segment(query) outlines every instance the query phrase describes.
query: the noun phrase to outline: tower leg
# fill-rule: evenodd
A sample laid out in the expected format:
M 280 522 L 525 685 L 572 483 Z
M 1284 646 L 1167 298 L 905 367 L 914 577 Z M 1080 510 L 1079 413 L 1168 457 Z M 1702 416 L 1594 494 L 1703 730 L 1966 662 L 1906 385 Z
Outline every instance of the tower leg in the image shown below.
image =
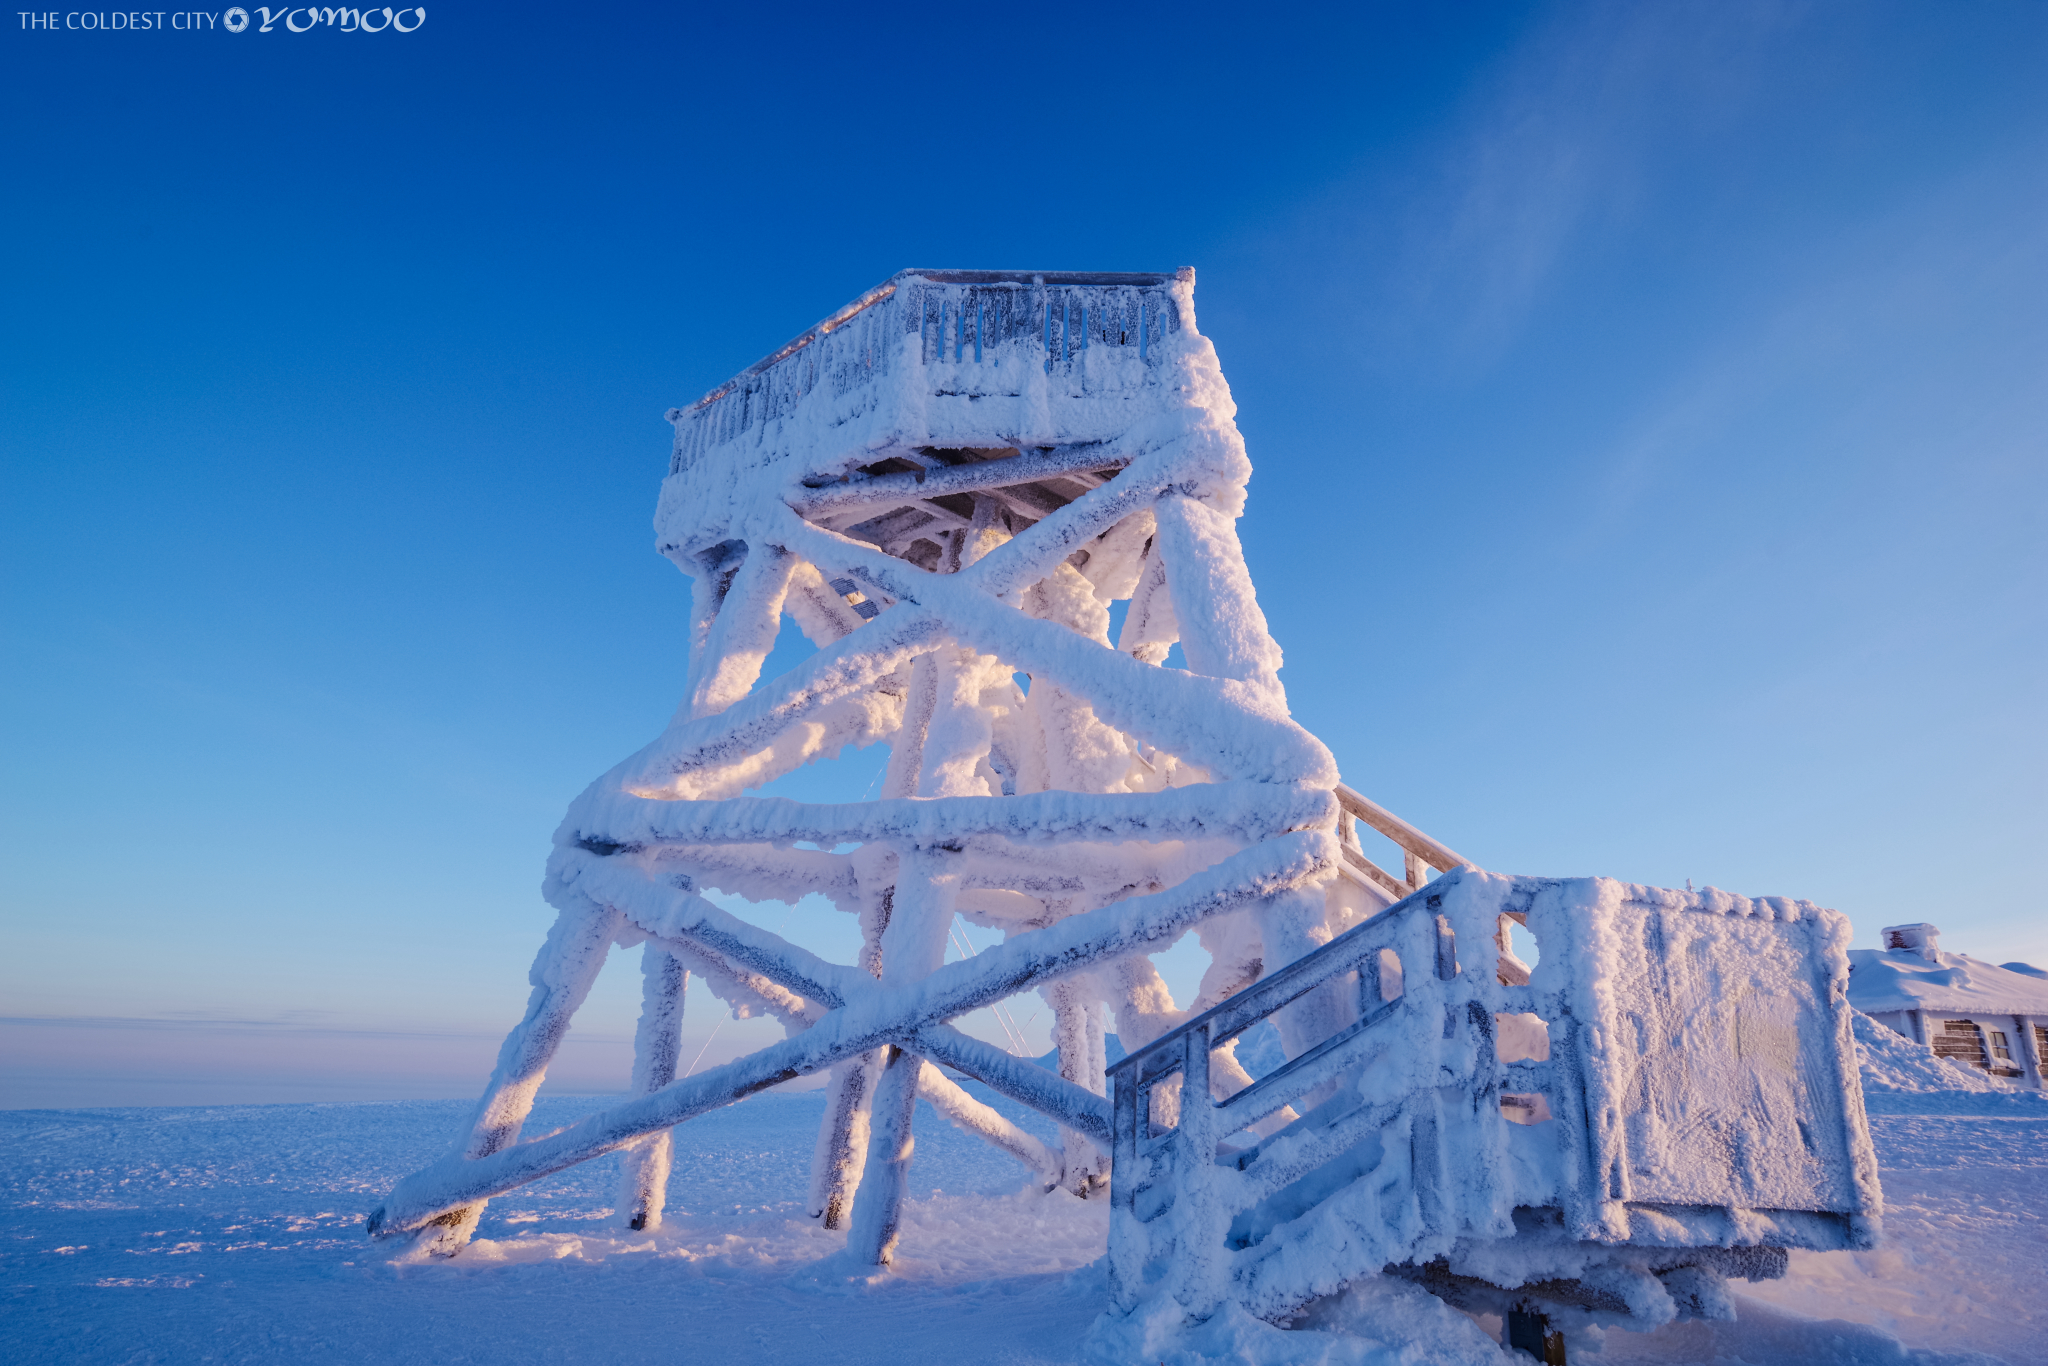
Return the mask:
M 1088 1056 L 1088 1073 L 1082 1084 L 1096 1095 L 1107 1095 L 1106 1020 L 1106 1007 L 1100 999 L 1090 999 L 1084 1003 Z M 1088 1187 L 1099 1190 L 1108 1184 L 1109 1154 L 1105 1151 L 1093 1148 L 1093 1144 L 1077 1135 L 1076 1143 L 1090 1143 L 1083 1151 L 1087 1153 Z M 1085 1189 L 1076 1193 L 1086 1194 Z
M 875 1089 L 872 1130 L 867 1158 L 854 1202 L 847 1249 L 857 1264 L 880 1267 L 891 1262 L 900 1231 L 901 1207 L 907 1188 L 907 1176 L 914 1149 L 913 1121 L 921 1059 L 890 1045 L 885 1051 L 884 1069 Z
M 875 1080 L 884 1064 L 884 1055 L 879 1051 L 847 1060 L 833 1069 L 827 1091 L 826 1112 L 815 1150 L 809 1213 L 828 1229 L 844 1228 L 855 1191 L 861 1181 L 870 1142 L 870 1106 Z
M 617 913 L 579 898 L 579 909 L 560 913 L 529 973 L 532 992 L 526 1013 L 501 1046 L 498 1063 L 468 1127 L 460 1154 L 467 1161 L 489 1156 L 516 1141 L 548 1065 L 603 963 L 622 920 Z M 454 1256 L 470 1241 L 485 1206 L 480 1201 L 449 1212 L 419 1231 L 415 1246 L 435 1255 Z
M 1326 901 L 1321 888 L 1288 891 L 1266 899 L 1256 911 L 1264 948 L 1264 975 L 1269 975 L 1329 942 Z M 1338 985 L 1327 982 L 1274 1015 L 1287 1057 L 1296 1057 L 1349 1023 L 1349 1012 Z
M 667 1086 L 676 1078 L 687 976 L 683 963 L 652 941 L 642 949 L 643 1005 L 636 1032 L 632 1092 L 644 1096 Z M 647 1136 L 625 1150 L 617 1202 L 618 1218 L 630 1229 L 651 1231 L 661 1225 L 672 1158 L 672 1133 L 666 1130 Z
M 844 1227 L 856 1188 L 861 1184 L 871 1138 L 870 1116 L 875 1087 L 886 1063 L 886 1051 L 881 1050 L 843 1063 L 832 1070 L 824 1116 L 814 1151 L 809 1212 L 828 1228 Z M 882 977 L 884 939 L 894 914 L 895 882 L 901 861 L 894 851 L 880 844 L 868 844 L 851 854 L 858 882 L 863 943 L 859 964 L 874 977 Z M 915 724 L 916 752 L 902 760 L 893 752 L 883 795 L 886 799 L 913 795 L 922 749 L 922 737 L 930 722 L 929 709 L 913 708 L 906 724 Z M 898 741 L 898 752 L 911 751 L 911 741 Z M 924 689 L 928 701 L 936 694 Z
M 889 1264 L 898 1238 L 901 1212 L 914 1145 L 912 1129 L 921 1060 L 892 1046 L 875 1089 L 869 1152 L 854 1201 L 847 1249 L 858 1264 L 880 1267 Z M 892 985 L 920 980 L 942 965 L 956 897 L 957 873 L 945 866 L 946 856 L 918 851 L 903 855 L 892 917 L 884 938 L 884 981 Z
M 1102 1060 L 1105 1045 L 1101 1005 L 1087 995 L 1088 984 L 1070 977 L 1052 983 L 1042 993 L 1054 1011 L 1053 1037 L 1058 1051 L 1058 1072 L 1062 1078 L 1100 1095 L 1104 1093 L 1104 1071 Z M 1085 1195 L 1101 1171 L 1094 1142 L 1075 1131 L 1062 1128 L 1063 1184 L 1074 1194 Z

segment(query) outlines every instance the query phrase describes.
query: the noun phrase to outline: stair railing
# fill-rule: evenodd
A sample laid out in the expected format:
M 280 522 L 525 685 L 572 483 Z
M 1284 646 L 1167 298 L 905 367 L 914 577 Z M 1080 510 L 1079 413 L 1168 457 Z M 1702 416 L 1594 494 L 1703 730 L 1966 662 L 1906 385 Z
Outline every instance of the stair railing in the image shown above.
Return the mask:
M 1370 884 L 1397 899 L 1407 897 L 1428 883 L 1431 870 L 1445 872 L 1471 862 L 1350 787 L 1340 784 L 1334 789 L 1340 805 L 1339 833 L 1343 856 L 1342 872 L 1354 880 Z M 1385 836 L 1403 850 L 1404 870 L 1398 878 L 1366 856 L 1359 845 L 1355 823 L 1361 821 Z
M 1300 1213 L 1275 1198 L 1306 1176 L 1343 1156 L 1399 1116 L 1410 1095 L 1372 1104 L 1334 1084 L 1393 1050 L 1464 1059 L 1445 1070 L 1432 1063 L 1432 1087 L 1464 1082 L 1499 1095 L 1492 1010 L 1450 984 L 1461 975 L 1456 937 L 1434 894 L 1425 889 L 1122 1060 L 1108 1072 L 1113 1085 L 1113 1178 L 1109 1265 L 1112 1295 L 1119 1312 L 1128 1312 L 1150 1291 L 1164 1289 L 1198 1319 L 1213 1311 L 1232 1279 L 1255 1278 L 1253 1246 Z M 1220 1101 L 1210 1098 L 1210 1056 L 1250 1027 L 1328 983 L 1348 993 L 1349 1023 L 1245 1089 Z M 1275 1134 L 1236 1147 L 1230 1140 L 1300 1102 L 1307 1113 Z M 1147 1267 L 1171 1284 L 1147 1286 Z M 1436 1157 L 1418 1152 L 1418 1169 Z

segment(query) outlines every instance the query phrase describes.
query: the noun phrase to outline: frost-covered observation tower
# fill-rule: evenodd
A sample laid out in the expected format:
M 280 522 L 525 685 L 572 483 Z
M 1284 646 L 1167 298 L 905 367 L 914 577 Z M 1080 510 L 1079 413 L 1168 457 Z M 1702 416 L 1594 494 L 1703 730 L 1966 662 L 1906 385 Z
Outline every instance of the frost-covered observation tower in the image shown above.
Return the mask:
M 1277 1322 L 1351 1280 L 1388 1271 L 1512 1312 L 1649 1321 L 1727 1311 L 1722 1276 L 1773 1274 L 1788 1247 L 1867 1246 L 1878 1203 L 1844 1000 L 1846 922 L 1809 904 L 1488 874 L 1342 785 L 1330 752 L 1288 716 L 1279 663 L 1235 537 L 1250 468 L 1214 349 L 1195 327 L 1192 275 L 911 271 L 873 290 L 672 418 L 677 433 L 656 520 L 659 549 L 693 580 L 689 679 L 670 727 L 579 796 L 557 835 L 544 890 L 560 915 L 534 965 L 532 998 L 456 1148 L 391 1191 L 370 1230 L 459 1253 L 489 1197 L 591 1157 L 625 1150 L 618 1219 L 645 1229 L 662 1219 L 672 1126 L 785 1080 L 830 1073 L 809 1209 L 870 1267 L 892 1258 L 919 1100 L 1012 1155 L 1051 1189 L 1112 1195 L 1112 1316 L 1202 1318 L 1229 1300 Z M 613 944 L 644 944 L 633 1095 L 558 1133 L 522 1141 L 520 1130 L 552 1054 Z M 784 1041 L 680 1079 L 677 1042 L 690 973 L 736 1011 L 779 1019 Z M 705 892 L 784 902 L 817 893 L 859 921 L 860 962 L 830 963 L 721 909 Z M 877 743 L 889 754 L 875 799 L 827 806 L 743 795 L 803 765 Z M 1056 1071 L 960 1032 L 958 1017 L 1034 991 L 1053 1011 Z M 1212 959 L 1195 1001 L 1176 1003 L 1150 959 L 1192 930 Z M 1028 1134 L 958 1085 L 964 1075 L 1057 1121 L 1057 1142 Z M 1288 1061 L 1256 1080 L 1235 1055 L 1242 1031 L 1272 1018 Z M 817 651 L 778 679 L 759 677 L 786 614 Z M 997 948 L 946 963 L 954 918 L 1003 932 Z M 1362 818 L 1404 850 L 1398 874 L 1367 859 L 1354 832 Z M 1518 921 L 1544 950 L 1534 976 L 1508 949 Z M 1106 1068 L 1109 1014 L 1130 1056 Z

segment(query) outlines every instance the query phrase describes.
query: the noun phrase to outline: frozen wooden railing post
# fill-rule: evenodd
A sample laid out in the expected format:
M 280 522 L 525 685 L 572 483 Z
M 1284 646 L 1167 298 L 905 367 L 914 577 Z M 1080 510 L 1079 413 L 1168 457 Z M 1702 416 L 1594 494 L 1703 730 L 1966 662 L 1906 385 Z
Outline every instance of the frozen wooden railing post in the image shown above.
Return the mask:
M 1345 788 L 1327 751 L 1289 718 L 1271 641 L 1234 533 L 1250 471 L 1215 351 L 1194 325 L 1193 275 L 906 270 L 691 405 L 671 411 L 676 434 L 657 514 L 657 547 L 692 579 L 691 661 L 681 706 L 667 731 L 579 796 L 560 829 L 544 889 L 560 916 L 533 967 L 534 998 L 457 1149 L 398 1185 L 370 1223 L 383 1236 L 426 1232 L 434 1251 L 458 1253 L 492 1195 L 569 1164 L 624 1148 L 618 1219 L 647 1230 L 663 1218 L 671 1125 L 774 1084 L 820 1071 L 830 1074 L 810 1193 L 812 1212 L 869 1265 L 891 1258 L 919 1099 L 1014 1157 L 1048 1188 L 1097 1191 L 1110 1166 L 1103 1034 L 1111 1010 L 1126 1046 L 1141 1047 L 1186 1020 L 1149 958 L 1193 929 L 1216 960 L 1191 1008 L 1199 1012 L 1399 896 L 1455 856 Z M 612 944 L 644 944 L 644 1003 L 631 1096 L 561 1133 L 522 1142 L 519 1132 L 552 1053 Z M 694 1075 L 675 1075 L 687 973 L 733 1010 L 780 1020 L 786 1040 Z M 729 912 L 714 897 L 791 901 L 813 893 L 859 920 L 860 962 L 830 964 Z M 877 743 L 890 752 L 877 799 L 823 807 L 743 795 L 809 762 Z M 1021 1033 L 1002 1049 L 960 1033 L 950 1022 L 1034 990 L 1052 1007 L 1057 1070 L 1019 1058 Z M 1061 1138 L 1049 1145 L 967 1094 L 963 1074 L 1056 1120 Z M 1356 811 L 1409 853 L 1398 880 L 1336 834 Z M 818 651 L 779 679 L 760 677 L 786 615 Z M 1335 1007 L 1316 997 L 1283 1021 L 1291 1038 L 1323 1031 Z M 999 946 L 945 962 L 961 922 L 1001 934 Z M 1251 1081 L 1227 1048 L 1201 1064 L 1224 1092 Z M 1129 604 L 1114 641 L 1109 608 Z M 1177 644 L 1187 667 L 1162 667 Z

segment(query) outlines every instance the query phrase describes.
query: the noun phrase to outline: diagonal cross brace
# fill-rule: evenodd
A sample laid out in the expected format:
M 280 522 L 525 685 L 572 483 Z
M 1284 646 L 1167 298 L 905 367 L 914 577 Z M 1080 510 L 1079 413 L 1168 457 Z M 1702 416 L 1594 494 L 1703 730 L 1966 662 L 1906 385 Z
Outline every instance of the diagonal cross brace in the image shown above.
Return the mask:
M 999 600 L 1005 593 L 1050 571 L 1062 558 L 1101 530 L 1159 499 L 1188 489 L 1161 450 L 1142 457 L 1118 480 L 1062 508 L 956 575 L 931 575 L 838 533 L 813 526 L 777 500 L 753 536 L 798 554 L 816 566 L 873 584 L 900 604 L 772 685 L 715 716 L 673 730 L 621 768 L 656 784 L 694 768 L 752 753 L 796 720 L 872 684 L 929 644 L 941 621 L 964 641 L 1088 697 L 1100 717 L 1117 728 L 1234 776 L 1284 781 L 1335 782 L 1335 768 L 1327 750 L 1274 707 L 1270 688 L 1261 683 L 1161 670 L 1100 646 L 1054 623 L 1032 619 Z M 1223 710 L 1233 713 L 1226 741 L 1210 723 Z M 1138 694 L 1148 699 L 1144 708 L 1129 705 Z
M 874 583 L 900 601 L 866 630 L 907 609 L 941 618 L 954 638 L 1088 698 L 1102 720 L 1167 751 L 1196 759 L 1225 777 L 1335 784 L 1335 761 L 1315 738 L 1287 716 L 1271 688 L 1259 682 L 1165 669 L 1138 661 L 1055 622 L 1029 617 L 994 594 L 1007 582 L 973 579 L 974 572 L 996 561 L 1015 539 L 958 575 L 929 575 L 902 561 L 786 514 L 772 538 L 812 563 Z M 1227 714 L 1229 721 L 1219 734 L 1216 722 Z M 859 631 L 834 649 L 859 641 Z M 1079 501 L 1061 512 L 1085 506 Z
M 878 989 L 873 978 L 857 968 L 827 961 L 767 930 L 749 924 L 702 897 L 652 880 L 644 871 L 622 860 L 583 854 L 563 872 L 562 881 L 594 901 L 615 908 L 641 928 L 659 937 L 688 940 L 737 965 L 752 969 L 793 992 L 833 1009 L 844 1005 L 851 996 Z
M 1110 1101 L 1078 1086 L 1055 1073 L 945 1025 L 933 1025 L 917 1031 L 908 1050 L 978 1079 L 997 1091 L 1080 1132 L 1107 1152 L 1111 1142 Z
M 948 964 L 927 978 L 900 988 L 863 990 L 807 1030 L 740 1059 L 608 1108 L 552 1135 L 512 1145 L 474 1161 L 451 1155 L 400 1182 L 369 1220 L 369 1232 L 386 1236 L 417 1229 L 444 1214 L 617 1148 L 629 1141 L 887 1043 L 954 1065 L 1077 1130 L 1107 1140 L 1108 1111 L 1103 1099 L 939 1023 L 1118 954 L 1161 944 L 1214 914 L 1330 876 L 1338 856 L 1335 836 L 1326 830 L 1291 832 L 1242 852 L 1170 889 L 1087 912 L 986 951 L 973 960 Z

